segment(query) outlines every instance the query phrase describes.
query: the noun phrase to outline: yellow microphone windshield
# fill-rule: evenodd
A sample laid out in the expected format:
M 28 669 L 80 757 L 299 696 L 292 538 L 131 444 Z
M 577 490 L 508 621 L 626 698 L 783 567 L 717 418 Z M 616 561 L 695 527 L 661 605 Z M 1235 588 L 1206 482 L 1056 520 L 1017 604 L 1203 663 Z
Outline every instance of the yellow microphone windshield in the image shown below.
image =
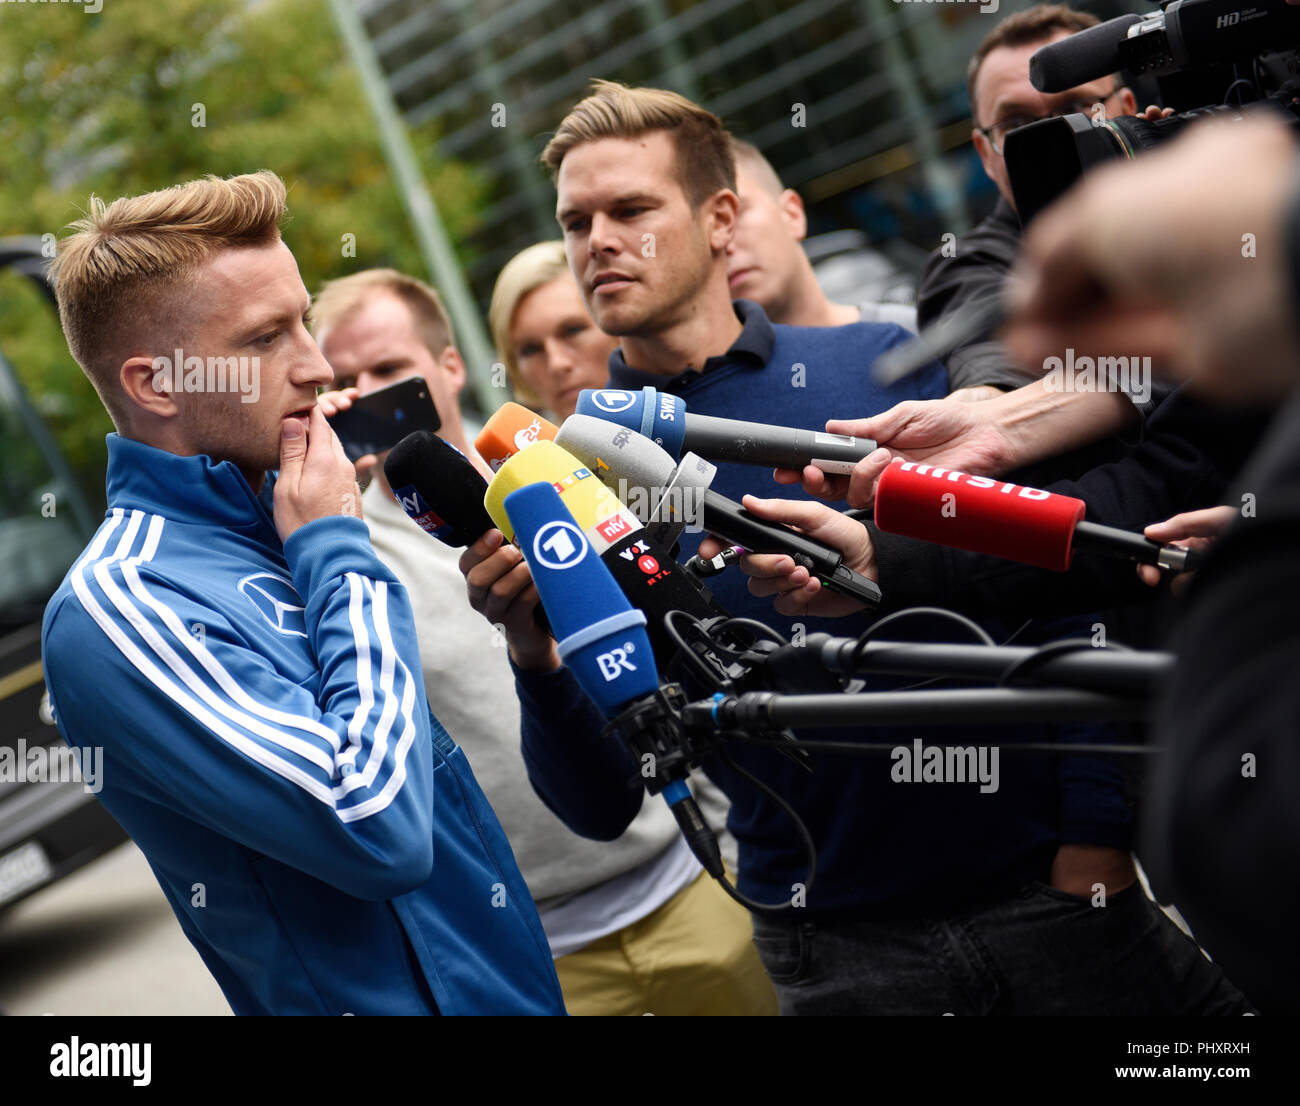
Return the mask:
M 597 555 L 641 525 L 615 494 L 590 472 L 580 460 L 552 441 L 540 440 L 515 454 L 503 463 L 490 483 L 484 498 L 484 506 L 494 523 L 510 541 L 514 541 L 514 533 L 504 507 L 504 499 L 515 490 L 539 482 L 551 483 L 560 494 L 563 502 L 577 524 L 592 539 Z

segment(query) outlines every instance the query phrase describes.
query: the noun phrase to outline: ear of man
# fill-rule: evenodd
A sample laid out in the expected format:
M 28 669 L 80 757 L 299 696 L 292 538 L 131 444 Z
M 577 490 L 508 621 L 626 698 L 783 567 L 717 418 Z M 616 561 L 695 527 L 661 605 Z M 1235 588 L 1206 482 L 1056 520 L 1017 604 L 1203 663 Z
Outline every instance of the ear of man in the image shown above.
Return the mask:
M 778 205 L 790 228 L 795 241 L 803 241 L 807 233 L 807 222 L 806 211 L 801 196 L 792 189 L 785 189 L 778 198 Z
M 724 252 L 733 240 L 739 211 L 739 201 L 735 192 L 729 189 L 721 189 L 703 202 L 706 214 L 705 227 L 711 249 L 718 253 Z
M 169 358 L 165 363 L 165 367 L 155 367 L 153 358 L 141 355 L 128 358 L 122 365 L 119 374 L 119 381 L 127 402 L 128 413 L 138 408 L 147 414 L 162 418 L 174 417 L 178 410 L 172 391 L 175 381 L 183 366 L 172 366 Z
M 467 378 L 467 371 L 461 354 L 455 346 L 449 344 L 437 358 L 437 362 L 453 381 L 457 394 L 463 387 Z

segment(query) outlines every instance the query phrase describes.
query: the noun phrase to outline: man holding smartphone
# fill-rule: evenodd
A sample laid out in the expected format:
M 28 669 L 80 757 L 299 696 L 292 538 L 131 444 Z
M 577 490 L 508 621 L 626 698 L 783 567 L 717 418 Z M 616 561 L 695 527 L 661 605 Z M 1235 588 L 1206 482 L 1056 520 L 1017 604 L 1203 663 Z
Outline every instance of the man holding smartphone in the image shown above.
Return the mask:
M 118 428 L 108 439 L 108 516 L 48 606 L 42 635 L 50 703 L 65 741 L 103 746 L 103 803 L 145 853 L 174 912 L 237 1014 L 563 1013 L 563 1004 L 538 918 L 508 845 L 458 746 L 428 709 L 406 590 L 369 547 L 353 468 L 315 399 L 333 375 L 304 324 L 310 299 L 279 231 L 286 191 L 279 177 L 265 171 L 224 180 L 210 178 L 105 205 L 96 200 L 58 251 L 56 288 L 64 334 Z M 259 377 L 258 402 L 157 371 L 158 357 L 178 349 L 200 362 L 251 355 Z

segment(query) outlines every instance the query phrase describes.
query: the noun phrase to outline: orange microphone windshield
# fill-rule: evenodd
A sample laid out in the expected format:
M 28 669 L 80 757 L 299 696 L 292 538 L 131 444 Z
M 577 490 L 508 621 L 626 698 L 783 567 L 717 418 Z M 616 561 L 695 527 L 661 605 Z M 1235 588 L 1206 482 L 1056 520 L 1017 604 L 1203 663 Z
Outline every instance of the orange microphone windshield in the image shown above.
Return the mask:
M 475 441 L 475 449 L 495 473 L 509 457 L 540 440 L 554 440 L 559 429 L 552 423 L 517 403 L 507 401 L 490 417 Z

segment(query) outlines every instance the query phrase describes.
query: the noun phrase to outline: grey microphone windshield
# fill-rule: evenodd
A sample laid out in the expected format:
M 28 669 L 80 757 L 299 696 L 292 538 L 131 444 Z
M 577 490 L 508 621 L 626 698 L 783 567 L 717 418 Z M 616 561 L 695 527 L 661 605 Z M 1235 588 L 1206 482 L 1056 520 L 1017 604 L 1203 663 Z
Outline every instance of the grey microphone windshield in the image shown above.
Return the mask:
M 651 529 L 656 539 L 670 546 L 688 526 L 695 532 L 703 529 L 702 515 L 704 494 L 716 474 L 716 465 L 688 451 L 678 465 L 667 451 L 649 439 L 615 423 L 592 416 L 574 414 L 564 421 L 555 442 L 577 457 L 616 493 L 641 522 Z

